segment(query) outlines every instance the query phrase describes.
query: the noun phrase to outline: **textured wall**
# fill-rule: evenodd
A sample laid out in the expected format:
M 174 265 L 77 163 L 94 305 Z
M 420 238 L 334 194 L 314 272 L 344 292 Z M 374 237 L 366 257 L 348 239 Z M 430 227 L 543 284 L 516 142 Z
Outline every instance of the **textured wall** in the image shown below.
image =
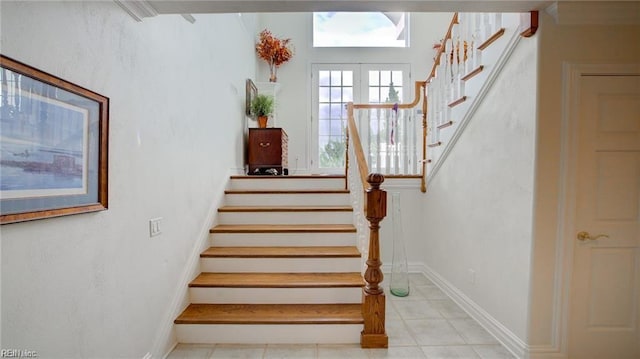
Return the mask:
M 143 357 L 159 341 L 156 358 L 164 353 L 161 328 L 165 328 L 177 294 L 187 289 L 179 287 L 189 256 L 206 235 L 206 228 L 232 167 L 241 167 L 245 78 L 255 76 L 255 58 L 253 48 L 255 16 L 244 18 L 236 14 L 196 16 L 197 22 L 192 25 L 177 15 L 167 15 L 136 22 L 112 1 L 98 2 L 1 2 L 2 53 L 107 96 L 111 99 L 110 120 L 109 211 L 2 226 L 2 347 L 36 350 L 43 357 Z M 148 219 L 162 216 L 162 235 L 149 239 Z
M 526 339 L 531 245 L 535 133 L 536 123 L 536 60 L 537 42 L 535 38 L 520 41 L 504 68 L 440 169 L 430 183 L 424 202 L 423 222 L 424 230 L 422 239 L 424 262 L 431 268 L 521 339 Z M 469 273 L 470 268 L 475 272 L 475 284 Z

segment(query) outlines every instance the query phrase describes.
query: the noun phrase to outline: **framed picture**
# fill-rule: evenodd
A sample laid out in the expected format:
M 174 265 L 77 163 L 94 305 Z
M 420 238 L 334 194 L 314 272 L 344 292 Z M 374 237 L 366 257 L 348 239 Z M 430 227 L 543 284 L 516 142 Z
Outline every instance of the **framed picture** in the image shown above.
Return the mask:
M 108 208 L 108 124 L 109 102 L 108 98 L 59 78 L 4 56 L 0 55 L 0 224 L 4 224 L 74 214 L 104 210 Z
M 251 110 L 251 104 L 252 100 L 256 97 L 258 93 L 258 89 L 254 83 L 251 79 L 247 79 L 246 82 L 246 115 L 250 117 L 252 117 Z

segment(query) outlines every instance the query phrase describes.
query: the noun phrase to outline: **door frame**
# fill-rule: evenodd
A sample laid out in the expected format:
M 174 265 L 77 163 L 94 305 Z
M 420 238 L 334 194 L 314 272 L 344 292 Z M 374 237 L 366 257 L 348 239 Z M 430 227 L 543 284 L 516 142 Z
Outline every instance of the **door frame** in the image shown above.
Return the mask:
M 552 327 L 554 332 L 552 338 L 552 346 L 558 349 L 561 355 L 566 358 L 569 352 L 568 343 L 571 284 L 573 266 L 575 234 L 577 230 L 575 221 L 576 217 L 575 209 L 577 192 L 574 184 L 577 177 L 579 100 L 581 77 L 586 75 L 603 76 L 625 75 L 640 74 L 640 64 L 584 64 L 564 63 L 563 68 L 563 85 L 562 98 L 560 164 L 560 174 L 558 202 L 558 222 L 556 244 L 556 248 Z

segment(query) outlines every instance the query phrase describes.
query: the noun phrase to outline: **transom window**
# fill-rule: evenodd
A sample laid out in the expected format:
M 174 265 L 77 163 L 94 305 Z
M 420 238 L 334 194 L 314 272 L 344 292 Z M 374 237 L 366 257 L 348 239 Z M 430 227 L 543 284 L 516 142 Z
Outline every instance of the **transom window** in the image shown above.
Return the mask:
M 409 47 L 408 36 L 408 13 L 400 12 L 314 12 L 313 17 L 313 47 Z

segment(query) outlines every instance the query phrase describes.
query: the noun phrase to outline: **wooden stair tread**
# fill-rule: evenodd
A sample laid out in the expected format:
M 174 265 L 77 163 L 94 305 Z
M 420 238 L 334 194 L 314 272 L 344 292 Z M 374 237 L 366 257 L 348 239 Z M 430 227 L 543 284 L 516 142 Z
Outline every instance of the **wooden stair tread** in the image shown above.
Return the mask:
M 334 206 L 325 205 L 321 206 L 224 206 L 218 209 L 218 212 L 336 212 L 353 211 L 352 206 Z
M 190 304 L 174 322 L 176 324 L 359 324 L 363 323 L 361 304 Z
M 190 283 L 188 287 L 214 287 L 237 288 L 327 288 L 350 287 L 361 287 L 365 285 L 360 272 L 321 273 L 215 273 L 203 272 Z
M 345 175 L 316 174 L 318 175 L 295 175 L 277 176 L 255 175 L 235 175 L 231 176 L 231 179 L 266 179 L 264 180 L 273 179 L 278 179 L 276 180 L 283 179 L 345 179 Z
M 348 190 L 342 189 L 338 190 L 328 189 L 308 189 L 306 190 L 225 190 L 225 194 L 347 194 L 351 192 Z
M 294 225 L 290 224 L 258 224 L 236 224 L 234 225 L 218 225 L 210 229 L 210 233 L 356 233 L 356 228 L 351 224 L 298 224 Z
M 355 246 L 320 246 L 318 247 L 212 247 L 208 249 L 201 254 L 201 258 L 359 258 L 361 256 L 358 250 Z

